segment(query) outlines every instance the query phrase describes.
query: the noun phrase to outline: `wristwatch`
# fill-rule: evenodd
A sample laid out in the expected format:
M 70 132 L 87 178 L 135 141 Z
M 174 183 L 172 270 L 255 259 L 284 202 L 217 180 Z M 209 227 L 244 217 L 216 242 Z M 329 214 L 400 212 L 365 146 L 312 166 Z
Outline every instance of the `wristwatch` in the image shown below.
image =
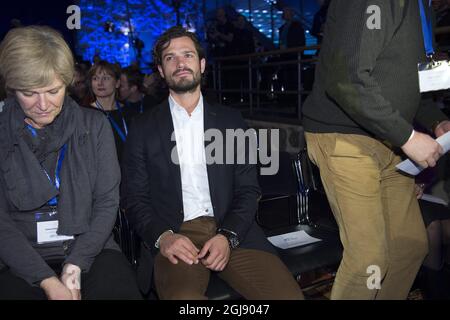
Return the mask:
M 218 228 L 220 229 L 217 229 L 217 234 L 221 234 L 225 236 L 227 238 L 229 245 L 230 249 L 232 250 L 239 246 L 239 240 L 238 235 L 234 232 L 227 229 L 222 228 Z

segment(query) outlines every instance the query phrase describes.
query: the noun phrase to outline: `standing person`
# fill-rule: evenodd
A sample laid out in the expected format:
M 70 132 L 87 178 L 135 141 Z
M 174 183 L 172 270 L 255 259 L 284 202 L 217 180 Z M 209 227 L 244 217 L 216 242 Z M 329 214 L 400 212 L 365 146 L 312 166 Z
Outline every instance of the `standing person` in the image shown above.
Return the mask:
M 239 113 L 218 105 L 211 105 L 203 100 L 200 84 L 206 63 L 203 50 L 196 36 L 180 27 L 173 27 L 164 32 L 156 42 L 153 52 L 161 77 L 166 81 L 170 91 L 168 99 L 150 112 L 137 119 L 127 141 L 123 164 L 123 204 L 132 226 L 143 241 L 143 265 L 149 266 L 143 270 L 146 288 L 150 285 L 154 258 L 154 277 L 157 294 L 162 299 L 204 299 L 211 271 L 216 273 L 247 299 L 302 299 L 303 295 L 292 275 L 278 257 L 255 220 L 260 191 L 257 181 L 256 165 L 247 164 L 207 164 L 205 158 L 205 132 L 209 129 L 219 130 L 225 136 L 226 129 L 245 129 L 245 123 Z M 225 148 L 225 142 L 220 146 Z
M 233 24 L 229 20 L 225 11 L 224 8 L 218 8 L 216 12 L 216 19 L 214 27 L 209 31 L 208 36 L 209 40 L 214 47 L 213 53 L 214 57 L 224 57 L 228 56 L 233 55 L 234 52 L 232 44 L 234 36 L 234 29 Z
M 304 125 L 309 156 L 319 168 L 329 201 L 338 224 L 344 249 L 343 256 L 332 291 L 331 299 L 405 299 L 427 251 L 426 232 L 414 191 L 414 179 L 398 172 L 395 167 L 405 155 L 424 167 L 434 166 L 443 152 L 439 144 L 429 135 L 414 131 L 412 124 L 415 119 L 438 137 L 450 129 L 450 123 L 438 108 L 425 108 L 420 106 L 420 96 L 417 63 L 426 61 L 419 0 L 403 1 L 380 0 L 374 1 L 352 0 L 333 0 L 330 4 L 314 87 L 304 106 Z M 381 29 L 368 27 L 368 6 L 379 6 Z M 367 284 L 373 279 L 373 270 L 377 272 L 379 281 L 372 286 Z M 423 0 L 424 14 L 429 10 L 428 1 Z
M 304 46 L 306 42 L 304 29 L 303 28 L 301 22 L 295 19 L 295 13 L 293 9 L 289 7 L 284 7 L 282 16 L 283 20 L 285 20 L 284 24 L 279 28 L 279 37 L 280 49 L 285 49 Z
M 120 174 L 112 133 L 107 120 L 99 113 L 89 109 L 79 107 L 67 94 L 67 87 L 73 80 L 74 66 L 72 53 L 60 34 L 48 27 L 31 26 L 10 30 L 0 45 L 0 74 L 3 78 L 9 97 L 0 118 L 0 299 L 139 299 L 140 295 L 132 268 L 113 239 L 112 232 L 118 209 Z
M 282 16 L 285 22 L 279 29 L 280 50 L 305 46 L 306 42 L 304 29 L 303 28 L 301 22 L 295 19 L 295 13 L 293 9 L 289 7 L 284 7 Z M 282 90 L 299 90 L 298 79 L 298 69 L 296 64 L 281 66 L 281 74 Z M 281 60 L 284 61 L 288 60 L 289 61 L 298 59 L 298 54 L 294 52 L 281 55 Z M 297 95 L 288 95 L 286 96 L 282 96 L 281 103 L 288 103 L 290 104 L 297 100 Z M 303 58 L 303 51 L 301 55 Z

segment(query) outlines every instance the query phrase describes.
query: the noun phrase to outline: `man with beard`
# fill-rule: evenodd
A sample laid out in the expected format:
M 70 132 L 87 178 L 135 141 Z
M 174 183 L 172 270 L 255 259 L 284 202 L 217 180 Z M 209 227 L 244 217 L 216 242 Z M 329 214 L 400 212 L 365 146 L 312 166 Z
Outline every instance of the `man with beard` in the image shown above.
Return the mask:
M 239 112 L 216 105 L 212 105 L 203 100 L 200 85 L 205 67 L 204 52 L 196 36 L 180 27 L 172 27 L 157 40 L 153 51 L 154 59 L 160 74 L 169 87 L 170 94 L 167 100 L 137 120 L 130 131 L 124 156 L 122 203 L 132 227 L 143 241 L 139 273 L 141 289 L 147 293 L 151 282 L 151 271 L 154 265 L 154 283 L 160 299 L 204 299 L 211 272 L 215 272 L 232 287 L 247 299 L 303 299 L 302 292 L 289 271 L 281 261 L 255 221 L 255 217 L 260 191 L 257 180 L 256 166 L 249 163 L 239 164 L 235 162 L 226 164 L 210 163 L 207 159 L 205 142 L 208 130 L 214 129 L 224 137 L 227 129 L 245 129 L 246 125 Z M 225 154 L 236 150 L 225 150 L 225 139 L 220 145 Z

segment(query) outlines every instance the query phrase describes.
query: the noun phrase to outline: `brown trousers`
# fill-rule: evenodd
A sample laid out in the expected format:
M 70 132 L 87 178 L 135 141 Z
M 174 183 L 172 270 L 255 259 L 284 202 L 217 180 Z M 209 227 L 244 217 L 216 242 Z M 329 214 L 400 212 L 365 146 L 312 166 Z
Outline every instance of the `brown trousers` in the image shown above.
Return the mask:
M 217 274 L 245 298 L 252 300 L 265 300 L 274 299 L 297 300 L 303 299 L 303 295 L 297 283 L 288 269 L 277 256 L 263 251 L 236 248 L 231 253 L 229 262 L 223 271 Z M 178 264 L 173 264 L 158 252 L 155 261 L 154 272 L 156 289 L 159 297 L 164 300 L 207 299 L 205 295 L 211 271 L 200 263 L 196 265 L 189 265 L 180 260 Z M 202 217 L 190 221 L 184 222 L 181 227 L 179 233 L 189 238 L 198 248 L 202 248 L 205 243 L 216 234 L 216 224 L 214 218 Z
M 426 232 L 414 190 L 414 179 L 399 173 L 395 167 L 401 160 L 391 149 L 377 140 L 361 135 L 331 133 L 327 134 L 318 134 L 306 133 L 309 157 L 319 167 L 323 184 L 331 207 L 339 227 L 341 241 L 344 248 L 343 258 L 339 267 L 331 295 L 331 299 L 405 299 L 428 249 Z

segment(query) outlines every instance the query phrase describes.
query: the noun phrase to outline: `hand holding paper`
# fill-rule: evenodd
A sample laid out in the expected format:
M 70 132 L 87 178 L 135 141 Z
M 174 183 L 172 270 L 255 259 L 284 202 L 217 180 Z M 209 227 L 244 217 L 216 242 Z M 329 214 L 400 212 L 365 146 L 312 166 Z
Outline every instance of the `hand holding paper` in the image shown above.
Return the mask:
M 399 170 L 403 171 L 406 173 L 414 176 L 420 173 L 424 168 L 418 164 L 409 159 L 402 162 L 396 166 Z M 443 154 L 447 153 L 450 149 L 450 132 L 447 132 L 447 133 L 443 135 L 436 139 L 436 142 L 441 146 L 443 150 Z
M 412 136 L 401 148 L 406 155 L 410 160 L 414 162 L 422 168 L 433 167 L 435 166 L 438 160 L 443 153 L 442 147 L 429 135 L 421 132 L 414 131 Z

